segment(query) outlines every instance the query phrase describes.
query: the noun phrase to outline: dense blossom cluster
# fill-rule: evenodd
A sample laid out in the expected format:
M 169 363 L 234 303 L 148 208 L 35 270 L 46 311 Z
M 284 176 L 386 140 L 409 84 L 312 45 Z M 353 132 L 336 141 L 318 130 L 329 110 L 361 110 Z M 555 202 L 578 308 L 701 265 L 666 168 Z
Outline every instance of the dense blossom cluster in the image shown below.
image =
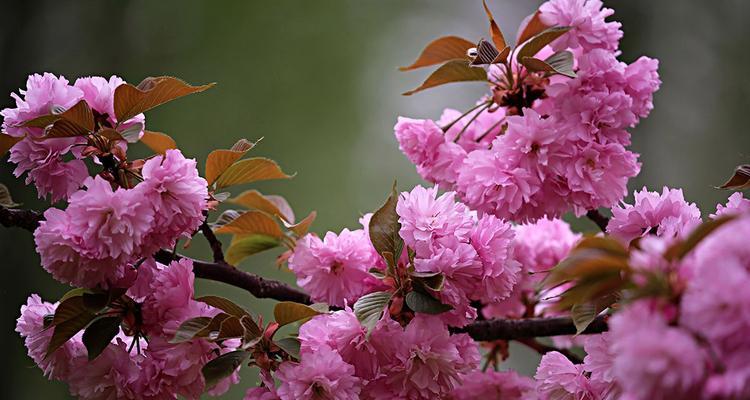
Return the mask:
M 49 356 L 45 357 L 45 350 L 54 330 L 48 329 L 45 319 L 54 314 L 58 305 L 42 301 L 38 295 L 31 295 L 21 310 L 16 329 L 24 338 L 30 356 L 50 379 L 66 381 L 72 394 L 82 399 L 157 399 L 172 398 L 178 395 L 193 399 L 199 398 L 205 389 L 201 371 L 202 366 L 223 351 L 218 346 L 201 339 L 175 344 L 170 342 L 176 327 L 187 318 L 216 315 L 217 310 L 193 299 L 193 277 L 191 261 L 174 262 L 168 266 L 149 260 L 140 265 L 137 279 L 126 294 L 143 304 L 143 325 L 129 327 L 148 337 L 148 341 L 121 330 L 114 339 L 96 359 L 89 360 L 80 332 Z M 227 390 L 231 384 L 239 380 L 235 374 L 219 384 L 211 392 L 218 395 Z M 139 352 L 130 350 L 138 340 Z
M 601 1 L 569 0 L 552 0 L 540 6 L 540 19 L 549 26 L 570 26 L 570 30 L 539 53 L 541 59 L 556 51 L 568 50 L 575 55 L 577 78 L 556 75 L 546 79 L 514 63 L 512 73 L 517 81 L 541 88 L 542 94 L 526 108 L 495 101 L 496 105 L 482 106 L 463 117 L 456 110 L 446 110 L 438 121 L 400 118 L 394 129 L 400 147 L 423 178 L 455 191 L 469 207 L 480 212 L 516 221 L 535 220 L 544 216 L 557 217 L 571 209 L 579 216 L 591 209 L 613 206 L 626 195 L 626 183 L 640 171 L 639 157 L 628 149 L 631 134 L 627 131 L 652 110 L 652 95 L 660 87 L 656 60 L 642 57 L 629 65 L 617 60 L 618 42 L 622 35 L 619 23 L 604 21 L 613 11 L 602 7 Z M 506 74 L 505 67 L 493 65 L 489 70 L 490 84 L 495 87 Z M 493 98 L 505 95 L 507 91 L 494 89 Z
M 14 172 L 36 186 L 39 196 L 65 202 L 65 208 L 48 208 L 33 235 L 42 265 L 56 280 L 76 287 L 54 305 L 33 294 L 22 307 L 16 326 L 32 359 L 49 379 L 66 382 L 72 395 L 84 399 L 192 399 L 224 393 L 239 380 L 238 367 L 248 363 L 260 369 L 258 385 L 247 390 L 245 400 L 349 399 L 484 399 L 575 400 L 750 399 L 750 246 L 750 200 L 736 192 L 704 220 L 697 206 L 686 201 L 680 188 L 635 192 L 632 203 L 623 202 L 628 180 L 641 170 L 637 154 L 630 151 L 630 129 L 649 114 L 659 82 L 656 60 L 643 57 L 628 65 L 619 60 L 620 23 L 605 20 L 614 13 L 598 0 L 549 0 L 521 28 L 536 24 L 566 29 L 535 56 L 573 55 L 575 73 L 545 75 L 518 60 L 486 66 L 493 92 L 466 114 L 446 109 L 438 121 L 400 118 L 394 130 L 401 148 L 422 177 L 436 185 L 392 194 L 379 210 L 360 219 L 361 228 L 317 236 L 291 222 L 286 201 L 276 203 L 254 191 L 245 192 L 256 208 L 245 214 L 232 210 L 209 226 L 205 217 L 219 203 L 220 173 L 206 171 L 207 180 L 199 176 L 196 163 L 174 148 L 144 160 L 127 160 L 127 145 L 146 135 L 144 114 L 123 112 L 114 93 L 124 82 L 117 76 L 80 78 L 73 83 L 50 74 L 29 76 L 26 89 L 12 95 L 17 107 L 2 109 L 4 143 L 9 143 Z M 235 233 L 254 253 L 273 239 L 289 248 L 281 257 L 309 296 L 272 283 L 303 300 L 280 302 L 270 323 L 219 296 L 195 297 L 193 264 L 220 267 L 238 277 L 212 233 L 236 229 L 240 221 L 258 231 Z M 544 354 L 533 378 L 497 368 L 508 356 L 509 336 L 481 343 L 474 341 L 476 319 L 540 319 L 566 316 L 584 335 L 552 337 L 548 343 L 525 335 L 509 337 Z M 180 238 L 190 239 L 199 229 L 213 246 L 215 263 L 200 263 L 172 252 Z M 83 102 L 91 111 L 96 128 L 51 135 L 58 117 Z M 604 233 L 583 236 L 560 217 L 570 210 L 580 216 L 601 207 L 611 208 L 612 218 L 592 216 Z M 234 148 L 218 152 L 220 158 L 238 160 L 252 145 L 241 140 Z M 598 316 L 606 318 L 607 332 L 591 334 L 583 329 Z M 273 338 L 280 327 L 300 321 L 296 337 Z M 156 81 L 146 81 L 131 91 L 146 91 Z M 578 361 L 572 348 L 582 348 L 586 356 Z M 574 305 L 560 306 L 577 295 Z M 89 173 L 88 160 L 99 173 Z

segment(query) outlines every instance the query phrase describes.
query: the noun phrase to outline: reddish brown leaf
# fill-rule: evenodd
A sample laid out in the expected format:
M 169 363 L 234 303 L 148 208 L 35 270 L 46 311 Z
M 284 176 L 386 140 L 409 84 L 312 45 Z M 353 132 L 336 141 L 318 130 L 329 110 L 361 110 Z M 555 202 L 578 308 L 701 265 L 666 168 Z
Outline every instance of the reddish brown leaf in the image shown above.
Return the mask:
M 507 45 L 503 35 L 499 27 L 495 21 L 493 16 L 485 0 L 483 0 L 483 6 L 489 20 L 490 24 L 490 33 L 494 44 L 497 49 L 504 49 Z
M 177 148 L 176 142 L 169 136 L 163 133 L 159 132 L 150 131 L 146 130 L 140 140 L 143 143 L 153 151 L 158 154 L 165 154 L 168 149 L 173 149 Z
M 6 152 L 7 152 L 17 143 L 24 138 L 12 137 L 4 133 L 0 133 L 0 157 L 4 156 Z
M 517 53 L 517 61 L 522 61 L 524 57 L 533 57 L 543 48 L 562 35 L 569 31 L 572 27 L 562 26 L 560 27 L 555 27 L 549 28 L 529 39 Z
M 114 98 L 114 108 L 116 117 L 118 122 L 124 122 L 135 116 L 151 109 L 165 103 L 190 94 L 204 91 L 214 85 L 213 83 L 200 86 L 192 86 L 177 78 L 166 76 L 160 77 L 152 77 L 144 79 L 137 87 L 130 84 L 122 84 L 116 88 Z
M 398 68 L 402 71 L 406 71 L 428 66 L 439 64 L 448 61 L 456 59 L 466 59 L 468 50 L 474 47 L 473 43 L 465 39 L 455 36 L 446 36 L 436 39 L 428 44 L 414 63 L 408 66 Z
M 294 225 L 287 225 L 287 228 L 293 232 L 299 237 L 301 237 L 305 235 L 314 221 L 317 215 L 315 211 L 312 211 L 308 216 L 298 223 Z
M 222 149 L 212 151 L 208 156 L 206 162 L 206 179 L 209 185 L 210 185 L 224 172 L 234 163 L 246 154 L 251 149 L 254 147 L 255 144 L 245 139 L 241 139 L 228 150 Z
M 95 125 L 93 112 L 85 100 L 81 100 L 71 108 L 59 115 L 60 118 L 55 121 L 47 132 L 44 138 L 55 138 L 64 137 L 83 136 L 93 132 Z
M 228 202 L 241 205 L 247 208 L 260 210 L 272 215 L 278 216 L 288 223 L 294 223 L 294 216 L 288 204 L 284 198 L 279 196 L 265 196 L 256 190 L 250 190 L 242 193 L 238 196 L 228 200 Z
M 540 15 L 540 11 L 537 10 L 534 14 L 528 17 L 528 21 L 518 37 L 516 45 L 519 46 L 532 37 L 540 33 L 548 28 L 541 20 Z
M 750 163 L 745 165 L 741 165 L 736 168 L 733 175 L 729 180 L 719 187 L 721 189 L 738 190 L 742 190 L 750 188 Z
M 736 217 L 730 215 L 707 221 L 692 230 L 688 237 L 675 243 L 668 248 L 663 256 L 668 260 L 677 260 L 681 259 L 697 246 L 701 241 L 711 233 L 726 223 L 733 220 Z
M 426 89 L 454 82 L 477 81 L 487 81 L 487 74 L 483 68 L 478 68 L 470 67 L 467 61 L 459 60 L 453 60 L 444 64 L 431 74 L 418 88 L 408 91 L 402 94 L 408 96 Z

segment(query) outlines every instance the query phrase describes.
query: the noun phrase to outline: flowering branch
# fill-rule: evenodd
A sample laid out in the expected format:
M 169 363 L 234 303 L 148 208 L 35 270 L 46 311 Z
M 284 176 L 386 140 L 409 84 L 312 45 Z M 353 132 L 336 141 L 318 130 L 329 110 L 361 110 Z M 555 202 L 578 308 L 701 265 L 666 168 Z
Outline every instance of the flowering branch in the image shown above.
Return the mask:
M 586 216 L 592 221 L 600 228 L 602 232 L 606 232 L 607 227 L 609 223 L 609 218 L 603 215 L 596 209 L 592 209 L 587 212 Z
M 222 248 L 222 244 L 208 224 L 206 220 L 200 225 L 200 230 L 207 241 L 208 241 L 213 253 L 213 257 L 215 262 L 224 262 L 224 256 Z
M 479 341 L 512 340 L 575 334 L 576 329 L 571 319 L 564 317 L 550 318 L 504 319 L 493 319 L 474 322 L 462 328 L 454 328 L 453 333 L 467 333 L 474 339 Z M 309 295 L 282 282 L 263 278 L 257 275 L 240 270 L 222 260 L 215 262 L 209 262 L 192 259 L 195 277 L 225 283 L 245 290 L 257 298 L 268 298 L 280 301 L 291 301 L 304 304 L 312 304 Z M 6 227 L 19 227 L 32 232 L 43 218 L 42 214 L 33 210 L 11 209 L 0 206 L 0 224 Z M 171 261 L 187 257 L 164 250 L 160 250 L 153 257 L 162 264 L 169 264 Z M 584 333 L 587 334 L 607 331 L 606 317 L 600 316 L 591 323 Z M 210 235 L 204 234 L 210 242 L 217 239 L 209 229 Z M 216 249 L 212 242 L 212 248 L 216 257 Z

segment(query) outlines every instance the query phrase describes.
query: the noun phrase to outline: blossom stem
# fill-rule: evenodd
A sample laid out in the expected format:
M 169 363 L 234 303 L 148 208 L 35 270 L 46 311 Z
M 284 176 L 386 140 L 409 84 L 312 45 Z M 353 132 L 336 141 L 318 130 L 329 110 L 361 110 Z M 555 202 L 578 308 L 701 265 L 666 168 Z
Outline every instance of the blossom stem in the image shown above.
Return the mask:
M 222 243 L 216 236 L 208 224 L 206 220 L 204 220 L 200 227 L 201 232 L 208 242 L 212 250 L 214 262 L 224 262 L 224 256 L 222 248 Z
M 489 108 L 492 103 L 490 102 L 486 102 L 483 107 L 478 110 L 470 119 L 456 136 L 453 141 L 457 143 L 461 136 L 465 131 L 466 131 L 470 124 L 474 122 L 482 112 L 483 112 L 488 108 Z
M 490 101 L 483 102 L 476 105 L 471 108 L 465 112 L 460 116 L 451 122 L 447 125 L 441 128 L 443 132 L 447 132 L 450 128 L 473 111 L 483 106 L 488 106 L 492 103 L 491 99 Z

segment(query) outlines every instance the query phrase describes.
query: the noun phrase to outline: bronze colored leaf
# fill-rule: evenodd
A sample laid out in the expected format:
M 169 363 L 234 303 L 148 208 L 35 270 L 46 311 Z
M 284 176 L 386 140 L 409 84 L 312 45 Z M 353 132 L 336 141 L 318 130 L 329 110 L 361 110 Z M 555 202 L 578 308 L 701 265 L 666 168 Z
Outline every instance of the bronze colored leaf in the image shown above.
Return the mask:
M 419 87 L 402 94 L 407 96 L 424 90 L 430 88 L 454 82 L 479 81 L 487 81 L 487 76 L 486 71 L 482 68 L 478 68 L 470 67 L 467 61 L 461 60 L 453 60 L 444 64 L 431 74 Z
M 299 339 L 293 337 L 284 338 L 279 340 L 273 341 L 277 346 L 283 350 L 293 358 L 299 360 L 300 358 L 300 350 L 301 344 Z
M 720 189 L 739 190 L 744 190 L 750 188 L 750 163 L 745 165 L 741 165 L 736 168 L 733 175 L 729 180 L 719 187 Z
M 88 104 L 85 100 L 81 100 L 63 113 L 59 115 L 60 118 L 55 121 L 48 130 L 43 138 L 53 138 L 83 136 L 93 132 L 95 125 L 94 116 L 92 111 Z
M 494 63 L 496 59 L 500 59 L 500 54 L 499 50 L 495 48 L 492 44 L 485 40 L 481 39 L 476 48 L 476 54 L 473 58 L 470 63 L 471 66 L 488 65 Z
M 396 211 L 396 207 L 398 200 L 398 194 L 395 182 L 390 195 L 381 207 L 373 213 L 368 226 L 370 239 L 374 247 L 379 254 L 384 257 L 390 268 L 395 268 L 395 263 L 401 255 L 403 248 L 403 240 L 399 234 L 401 226 L 399 222 L 399 217 Z M 384 254 L 389 252 L 390 256 Z
M 108 317 L 103 317 L 95 319 L 85 330 L 82 336 L 82 341 L 87 350 L 88 360 L 94 360 L 106 348 L 120 331 L 120 324 L 123 319 L 119 316 L 112 316 Z
M 251 149 L 255 146 L 253 143 L 245 139 L 241 139 L 228 150 L 222 149 L 212 151 L 208 156 L 206 162 L 206 179 L 209 185 L 210 185 L 225 171 L 234 163 L 241 158 Z
M 533 57 L 525 57 L 520 61 L 526 68 L 533 72 L 544 72 L 552 74 L 560 74 L 574 79 L 577 76 L 573 70 L 573 56 L 571 52 L 567 51 L 563 51 L 554 54 L 544 61 Z
M 45 128 L 61 118 L 60 114 L 49 114 L 47 115 L 43 115 L 27 121 L 19 126 L 26 127 L 41 128 Z
M 221 234 L 237 234 L 242 235 L 261 234 L 277 238 L 283 236 L 282 230 L 273 218 L 264 212 L 254 210 L 250 210 L 243 213 L 238 217 L 230 222 L 216 229 L 215 232 Z
M 293 302 L 286 301 L 277 303 L 274 309 L 274 317 L 279 326 L 283 326 L 295 322 L 313 317 L 322 313 L 306 305 Z
M 179 326 L 170 342 L 171 343 L 178 343 L 191 340 L 196 337 L 198 333 L 204 330 L 211 322 L 213 318 L 207 317 L 195 317 L 185 321 Z
M 516 45 L 519 46 L 534 36 L 535 36 L 548 28 L 541 20 L 540 16 L 541 12 L 537 10 L 534 14 L 528 17 L 528 21 L 519 36 L 518 36 Z
M 202 374 L 204 378 L 206 389 L 210 389 L 223 379 L 231 375 L 250 357 L 251 353 L 247 351 L 237 350 L 219 356 L 205 364 L 205 365 L 202 369 Z
M 0 157 L 4 156 L 14 145 L 24 138 L 17 137 L 12 137 L 4 133 L 0 133 Z
M 474 43 L 462 38 L 455 36 L 446 36 L 434 40 L 428 44 L 414 63 L 408 66 L 398 68 L 402 71 L 406 71 L 428 66 L 439 64 L 448 61 L 458 59 L 466 59 L 468 50 L 474 47 Z
M 430 295 L 417 290 L 413 290 L 406 294 L 405 300 L 410 309 L 416 312 L 430 314 L 440 314 L 451 310 L 453 307 L 449 305 L 443 304 L 438 300 Z
M 493 16 L 485 0 L 483 0 L 483 6 L 490 23 L 490 32 L 492 40 L 495 45 L 496 49 L 503 49 L 508 46 L 499 27 L 495 21 Z
M 146 130 L 140 140 L 143 143 L 153 151 L 158 154 L 165 154 L 167 150 L 177 148 L 176 142 L 169 136 L 165 134 L 160 132 L 150 131 Z
M 284 173 L 280 168 L 277 163 L 272 160 L 265 158 L 252 158 L 236 162 L 227 168 L 215 181 L 217 188 L 223 188 L 235 185 L 255 182 L 259 181 L 277 179 L 288 179 L 293 177 Z
M 280 241 L 278 238 L 260 234 L 254 235 L 239 235 L 235 236 L 226 252 L 225 257 L 227 262 L 233 265 L 236 265 L 244 259 L 250 256 L 263 251 L 276 247 L 280 245 Z
M 162 104 L 190 94 L 204 91 L 214 85 L 213 83 L 200 86 L 192 86 L 177 78 L 166 76 L 152 77 L 144 79 L 137 87 L 130 84 L 122 84 L 115 89 L 114 102 L 115 115 L 118 123 L 122 123 L 136 116 Z
M 240 306 L 228 299 L 218 296 L 213 296 L 209 295 L 196 298 L 195 300 L 206 304 L 219 309 L 229 314 L 240 318 L 246 315 L 250 315 L 244 308 Z
M 312 211 L 308 216 L 298 223 L 293 225 L 287 225 L 286 227 L 295 234 L 299 237 L 303 236 L 308 232 L 310 227 L 314 221 L 317 215 L 316 211 Z
M 243 214 L 241 212 L 234 210 L 230 209 L 224 211 L 214 222 L 210 224 L 214 230 L 229 223 Z
M 280 196 L 265 196 L 256 190 L 248 190 L 235 197 L 228 200 L 228 202 L 244 206 L 245 208 L 256 209 L 281 218 L 286 222 L 290 223 L 294 223 L 294 214 L 284 198 Z
M 571 316 L 577 331 L 576 334 L 580 334 L 586 330 L 586 329 L 598 315 L 613 304 L 619 300 L 619 293 L 611 293 L 606 295 L 585 303 L 577 304 L 573 305 L 570 310 Z
M 234 316 L 229 316 L 231 317 L 225 319 L 221 322 L 219 331 L 217 336 L 212 340 L 223 340 L 231 338 L 241 338 L 245 336 L 245 330 L 243 325 L 238 317 Z
M 556 27 L 549 28 L 529 39 L 518 52 L 517 59 L 520 63 L 524 57 L 534 57 L 540 50 L 565 33 L 569 31 L 572 27 L 564 26 L 558 26 Z
M 85 328 L 95 317 L 95 314 L 87 311 L 85 311 L 54 325 L 53 333 L 47 348 L 45 358 L 49 357 L 52 354 L 66 342 L 81 330 Z

